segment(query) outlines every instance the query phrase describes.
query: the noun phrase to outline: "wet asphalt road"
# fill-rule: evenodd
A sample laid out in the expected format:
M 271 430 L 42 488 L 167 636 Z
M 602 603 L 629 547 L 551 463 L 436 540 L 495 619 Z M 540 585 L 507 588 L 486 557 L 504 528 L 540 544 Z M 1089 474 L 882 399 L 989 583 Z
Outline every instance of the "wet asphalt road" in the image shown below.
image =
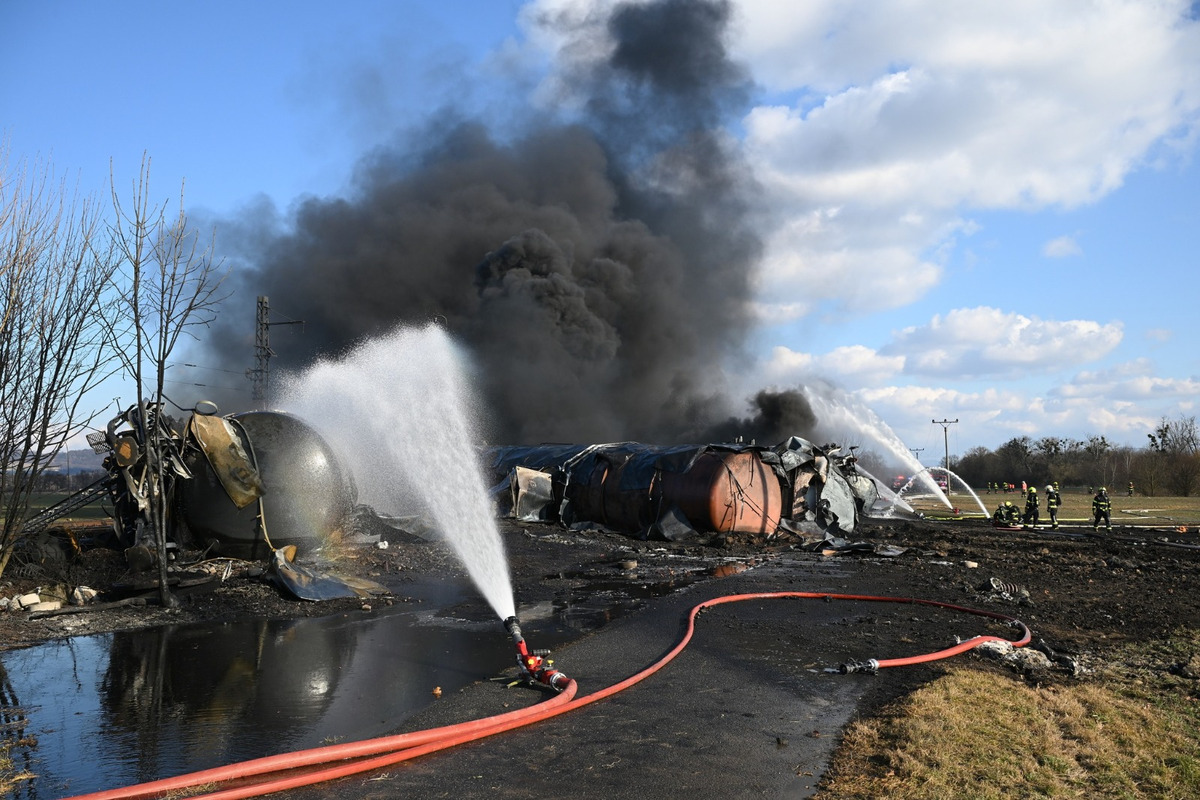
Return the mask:
M 295 798 L 353 797 L 495 798 L 804 797 L 812 794 L 846 724 L 863 697 L 896 669 L 877 676 L 826 674 L 823 669 L 847 661 L 894 655 L 898 646 L 912 653 L 912 636 L 927 636 L 945 625 L 930 614 L 878 604 L 788 599 L 746 601 L 707 610 L 700 616 L 692 643 L 662 671 L 617 695 L 555 718 L 383 770 L 273 796 Z M 581 696 L 608 686 L 656 661 L 681 638 L 688 610 L 698 602 L 725 594 L 772 591 L 861 592 L 863 587 L 842 565 L 823 566 L 811 557 L 798 554 L 732 577 L 700 583 L 673 595 L 652 600 L 644 609 L 614 622 L 553 654 L 557 667 L 578 681 Z M 484 681 L 442 698 L 408 722 L 404 730 L 431 728 L 500 713 L 544 698 L 538 689 Z M 536 627 L 524 625 L 529 646 L 538 648 Z M 944 638 L 932 637 L 932 645 L 945 646 Z

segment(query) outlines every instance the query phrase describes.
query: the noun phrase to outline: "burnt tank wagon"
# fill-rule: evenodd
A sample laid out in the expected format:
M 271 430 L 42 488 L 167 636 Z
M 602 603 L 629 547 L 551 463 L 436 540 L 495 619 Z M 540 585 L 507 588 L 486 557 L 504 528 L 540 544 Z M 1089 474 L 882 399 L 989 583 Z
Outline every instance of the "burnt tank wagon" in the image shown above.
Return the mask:
M 657 446 L 630 442 L 607 444 L 491 448 L 486 459 L 499 486 L 508 483 L 515 517 L 559 521 L 567 525 L 589 522 L 640 535 L 676 539 L 698 532 L 723 533 L 773 533 L 780 528 L 841 534 L 853 531 L 862 504 L 844 471 L 853 472 L 853 460 L 837 457 L 837 446 L 817 447 L 796 436 L 774 448 L 736 444 Z

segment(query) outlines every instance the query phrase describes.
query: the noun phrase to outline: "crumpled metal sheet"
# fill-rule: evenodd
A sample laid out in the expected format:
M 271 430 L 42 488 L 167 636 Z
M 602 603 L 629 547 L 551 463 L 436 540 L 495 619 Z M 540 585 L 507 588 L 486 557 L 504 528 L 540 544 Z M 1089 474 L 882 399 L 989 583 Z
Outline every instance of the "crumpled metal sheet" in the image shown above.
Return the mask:
M 387 593 L 386 588 L 376 582 L 352 576 L 337 575 L 294 562 L 294 548 L 279 548 L 274 551 L 267 568 L 267 575 L 279 586 L 301 600 L 318 601 L 343 598 L 368 597 Z
M 265 493 L 261 477 L 251 461 L 231 423 L 221 417 L 193 414 L 189 422 L 189 429 L 195 442 L 204 454 L 225 491 L 238 509 L 244 508 L 261 497 Z
M 517 465 L 513 470 L 510 481 L 510 489 L 512 496 L 512 515 L 519 521 L 544 521 L 553 518 L 554 510 L 552 506 L 554 499 L 552 476 L 547 473 Z

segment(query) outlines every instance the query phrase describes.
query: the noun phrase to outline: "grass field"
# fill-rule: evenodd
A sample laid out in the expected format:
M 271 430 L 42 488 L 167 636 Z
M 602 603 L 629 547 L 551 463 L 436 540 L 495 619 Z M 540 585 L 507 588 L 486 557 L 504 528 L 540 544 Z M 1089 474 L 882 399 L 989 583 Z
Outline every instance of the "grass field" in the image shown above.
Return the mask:
M 1027 684 L 996 672 L 955 665 L 946 673 L 872 717 L 856 721 L 847 729 L 835 761 L 817 796 L 818 800 L 861 798 L 1125 798 L 1137 800 L 1200 798 L 1200 689 L 1197 679 L 1166 670 L 1163 665 L 1200 663 L 1200 620 L 1180 619 L 1180 627 L 1167 638 L 1143 642 L 1109 641 L 1105 654 L 1108 667 L 1082 680 Z M 1172 531 L 1182 526 L 1194 533 L 1200 525 L 1200 497 L 1130 497 L 1110 492 L 1113 526 Z M 1064 527 L 1091 526 L 1091 494 L 1080 491 L 1065 494 L 1059 517 Z M 1006 499 L 1023 508 L 1021 494 L 984 494 L 979 497 L 991 511 Z M 949 513 L 941 503 L 925 497 L 913 504 L 931 518 Z M 972 498 L 956 493 L 951 499 L 965 511 L 979 511 Z
M 1127 798 L 1132 800 L 1200 797 L 1200 708 L 1190 679 L 1157 671 L 1133 672 L 1115 680 L 1028 686 L 992 672 L 955 667 L 949 673 L 911 694 L 879 716 L 853 723 L 848 729 L 835 766 L 818 796 L 818 800 L 893 798 L 940 800 L 944 798 Z M 1124 663 L 1186 659 L 1200 649 L 1200 630 L 1182 629 L 1170 641 L 1129 647 Z
M 1200 497 L 1147 497 L 1139 495 L 1130 496 L 1109 492 L 1113 526 L 1128 526 L 1162 528 L 1191 527 L 1200 526 Z M 1084 491 L 1068 491 L 1061 494 L 1063 502 L 1059 510 L 1060 525 L 1085 524 L 1090 526 L 1092 521 L 1092 495 Z M 910 496 L 904 498 L 917 510 L 931 517 L 947 516 L 952 513 L 940 501 L 928 496 Z M 989 518 L 998 505 L 1008 500 L 1023 511 L 1025 503 L 1020 492 L 1006 494 L 989 494 L 976 490 Z M 950 499 L 963 515 L 976 517 L 984 515 L 973 498 L 959 490 L 950 495 Z M 1044 497 L 1040 497 L 1040 518 L 1043 525 L 1049 520 Z
M 1182 525 L 1190 527 L 1200 526 L 1200 497 L 1143 497 L 1109 493 L 1112 504 L 1112 519 L 1114 526 L 1141 526 L 1171 528 Z M 1067 490 L 1062 495 L 1063 503 L 1059 512 L 1060 524 L 1092 524 L 1091 493 Z M 928 496 L 915 495 L 910 492 L 904 497 L 916 509 L 932 517 L 951 515 L 951 510 L 938 500 Z M 1019 493 L 1003 494 L 987 494 L 985 490 L 975 490 L 989 517 L 998 505 L 1007 499 L 1023 510 L 1025 502 Z M 964 516 L 984 516 L 975 499 L 959 490 L 952 493 L 949 498 Z M 107 518 L 107 512 L 99 502 L 73 511 L 68 520 L 90 521 Z M 31 508 L 31 515 L 69 496 L 65 491 L 35 494 Z M 1043 523 L 1049 519 L 1042 497 L 1040 511 Z
M 97 501 L 89 505 L 75 510 L 64 520 L 69 521 L 91 521 L 107 519 L 109 515 L 104 505 Z M 67 498 L 72 493 L 64 492 L 35 493 L 31 499 L 30 516 Z

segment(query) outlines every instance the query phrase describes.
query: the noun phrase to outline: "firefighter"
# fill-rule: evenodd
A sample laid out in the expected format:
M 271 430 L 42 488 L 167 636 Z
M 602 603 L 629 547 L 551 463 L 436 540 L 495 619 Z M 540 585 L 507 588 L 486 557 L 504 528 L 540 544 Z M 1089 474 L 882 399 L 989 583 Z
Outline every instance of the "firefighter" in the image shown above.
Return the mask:
M 1093 496 L 1092 506 L 1094 518 L 1093 525 L 1093 530 L 1097 530 L 1102 517 L 1105 523 L 1106 530 L 1111 532 L 1112 528 L 1111 521 L 1111 503 L 1105 487 L 1100 487 L 1099 491 Z
M 1026 494 L 1026 502 L 1024 514 L 1022 522 L 1029 527 L 1036 529 L 1039 519 L 1039 501 L 1036 487 L 1027 487 Z
M 999 505 L 993 515 L 993 523 L 997 526 L 1015 526 L 1018 522 L 1018 511 L 1011 501 L 1005 501 Z
M 1129 481 L 1127 489 L 1127 493 L 1129 497 L 1134 497 L 1134 485 L 1132 481 Z
M 1046 503 L 1051 524 L 1051 529 L 1054 530 L 1058 528 L 1058 509 L 1061 504 L 1061 498 L 1055 486 L 1053 485 L 1047 485 L 1045 490 L 1046 492 Z

